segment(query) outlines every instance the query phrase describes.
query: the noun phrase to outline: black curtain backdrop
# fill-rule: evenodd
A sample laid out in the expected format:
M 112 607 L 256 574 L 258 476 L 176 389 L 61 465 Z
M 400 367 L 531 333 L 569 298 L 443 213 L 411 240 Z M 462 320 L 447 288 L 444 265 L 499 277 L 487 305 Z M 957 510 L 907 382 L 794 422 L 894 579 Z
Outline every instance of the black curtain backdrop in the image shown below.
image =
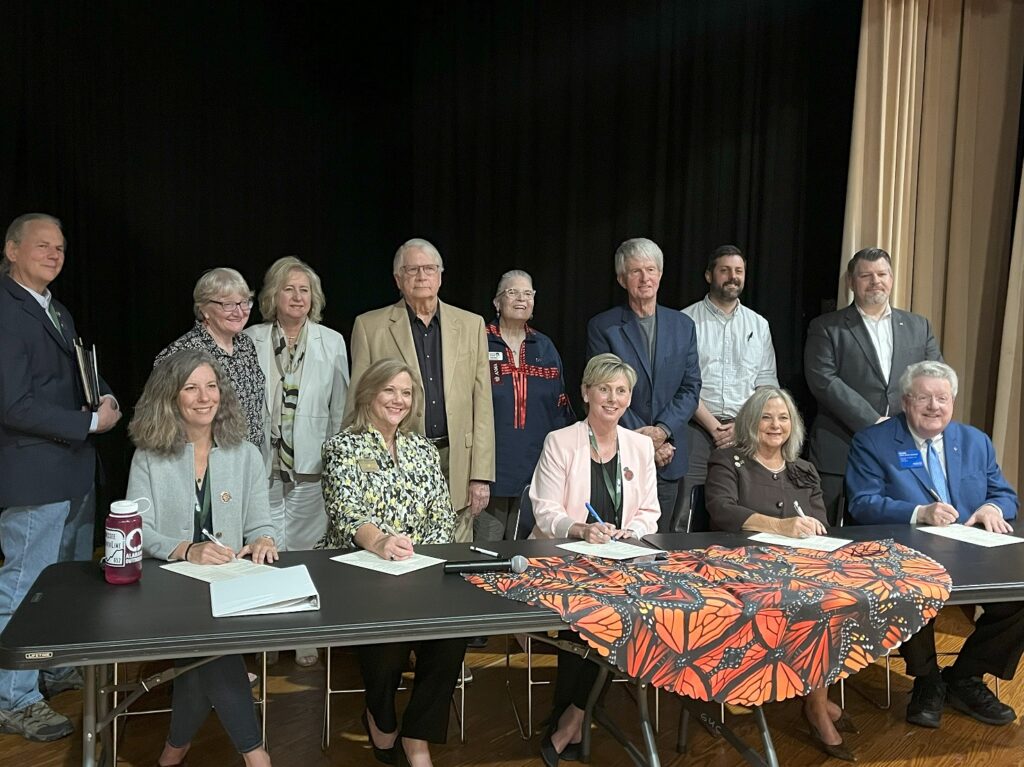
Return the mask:
M 811 413 L 800 364 L 805 327 L 832 300 L 841 241 L 861 2 L 857 0 L 708 0 L 704 2 L 400 2 L 345 9 L 333 3 L 218 2 L 214 3 L 48 2 L 8 0 L 0 13 L 0 83 L 7 107 L 0 129 L 0 211 L 6 223 L 22 212 L 40 210 L 62 217 L 69 243 L 66 266 L 51 289 L 70 308 L 84 337 L 99 347 L 102 371 L 130 415 L 157 351 L 192 325 L 191 288 L 203 269 L 233 265 L 258 289 L 265 267 L 282 255 L 297 254 L 319 271 L 329 300 L 324 321 L 347 336 L 357 313 L 397 300 L 390 264 L 397 245 L 413 235 L 432 239 L 446 259 L 442 299 L 489 316 L 496 280 L 508 268 L 532 272 L 538 292 L 535 326 L 552 336 L 565 359 L 570 389 L 578 387 L 587 318 L 624 298 L 613 277 L 612 254 L 623 238 L 648 235 L 667 255 L 659 301 L 679 309 L 703 296 L 706 254 L 720 243 L 737 243 L 749 256 L 745 303 L 770 319 L 782 381 Z M 99 441 L 109 480 L 100 502 L 123 496 L 131 449 L 122 427 Z

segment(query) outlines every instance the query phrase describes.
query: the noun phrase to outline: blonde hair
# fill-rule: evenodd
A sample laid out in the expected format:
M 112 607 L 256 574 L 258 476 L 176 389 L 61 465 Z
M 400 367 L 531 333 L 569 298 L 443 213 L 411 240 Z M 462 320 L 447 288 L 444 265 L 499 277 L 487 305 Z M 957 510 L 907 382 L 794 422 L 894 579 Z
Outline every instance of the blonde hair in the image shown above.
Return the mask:
M 350 393 L 354 404 L 351 412 L 342 424 L 342 431 L 366 432 L 372 424 L 370 416 L 371 406 L 376 397 L 392 379 L 403 372 L 408 374 L 412 382 L 412 400 L 410 410 L 400 423 L 398 427 L 401 432 L 409 432 L 408 424 L 414 413 L 418 412 L 421 396 L 421 388 L 416 379 L 415 371 L 402 360 L 394 358 L 383 358 L 371 364 L 358 380 L 354 393 Z
M 588 387 L 607 383 L 620 375 L 625 377 L 631 390 L 635 385 L 637 378 L 635 370 L 616 355 L 611 353 L 602 353 L 593 357 L 588 361 L 582 377 L 582 385 Z
M 309 319 L 317 323 L 321 321 L 325 298 L 320 278 L 310 266 L 295 256 L 286 256 L 275 261 L 266 271 L 258 301 L 261 314 L 264 321 L 273 323 L 277 318 L 277 297 L 293 271 L 299 271 L 306 275 L 310 284 L 310 301 Z

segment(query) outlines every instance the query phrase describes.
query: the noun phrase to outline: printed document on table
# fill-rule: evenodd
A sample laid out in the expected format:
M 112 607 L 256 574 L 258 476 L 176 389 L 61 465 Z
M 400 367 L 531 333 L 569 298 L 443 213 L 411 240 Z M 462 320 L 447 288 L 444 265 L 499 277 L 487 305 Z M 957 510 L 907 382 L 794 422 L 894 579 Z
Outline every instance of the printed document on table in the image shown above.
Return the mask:
M 824 536 L 811 536 L 804 538 L 797 538 L 767 533 L 758 533 L 750 536 L 750 539 L 762 543 L 792 548 L 798 548 L 829 552 L 834 551 L 851 542 L 851 540 Z
M 1012 535 L 990 532 L 980 527 L 953 524 L 946 526 L 924 526 L 916 528 L 923 532 L 984 547 L 995 547 L 1020 543 L 1024 543 L 1024 538 L 1016 537 Z
M 583 541 L 578 541 L 570 543 L 558 544 L 558 548 L 590 556 L 616 560 L 623 560 L 663 553 L 663 550 L 645 546 L 639 546 L 618 540 L 614 540 L 609 542 L 596 544 Z
M 231 580 L 237 578 L 256 574 L 262 571 L 274 569 L 268 566 L 255 564 L 250 559 L 237 559 L 227 563 L 218 565 L 200 565 L 184 561 L 177 561 L 160 566 L 166 570 L 210 583 Z
M 337 556 L 330 558 L 334 561 L 367 569 L 391 575 L 401 575 L 444 562 L 445 560 L 415 553 L 407 559 L 393 561 L 384 559 L 369 551 L 363 550 Z

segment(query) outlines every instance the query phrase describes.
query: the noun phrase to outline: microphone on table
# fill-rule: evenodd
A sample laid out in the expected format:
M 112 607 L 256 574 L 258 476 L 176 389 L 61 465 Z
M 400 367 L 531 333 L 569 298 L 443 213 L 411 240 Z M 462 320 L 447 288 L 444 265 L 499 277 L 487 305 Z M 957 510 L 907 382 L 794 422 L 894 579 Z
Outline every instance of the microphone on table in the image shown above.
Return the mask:
M 444 573 L 467 574 L 493 572 L 511 572 L 519 574 L 525 572 L 528 567 L 528 559 L 521 555 L 515 555 L 508 559 L 497 560 L 452 561 L 444 563 Z

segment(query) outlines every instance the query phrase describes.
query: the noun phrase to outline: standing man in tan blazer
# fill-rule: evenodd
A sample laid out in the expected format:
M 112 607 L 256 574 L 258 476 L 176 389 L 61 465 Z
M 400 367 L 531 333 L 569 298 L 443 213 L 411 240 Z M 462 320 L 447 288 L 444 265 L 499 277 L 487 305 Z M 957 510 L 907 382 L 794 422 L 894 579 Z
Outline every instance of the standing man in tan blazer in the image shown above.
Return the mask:
M 457 514 L 455 540 L 461 542 L 472 541 L 473 521 L 489 502 L 490 483 L 494 481 L 494 435 L 492 402 L 488 368 L 488 348 L 483 317 L 441 302 L 438 297 L 443 269 L 442 256 L 430 242 L 416 238 L 406 241 L 395 254 L 393 274 L 402 298 L 397 304 L 362 314 L 354 322 L 351 347 L 353 392 L 361 375 L 373 362 L 385 358 L 402 359 L 419 373 L 417 380 L 424 393 L 421 409 L 413 415 L 413 427 L 432 441 L 439 450 L 443 473 L 448 481 L 452 505 Z

